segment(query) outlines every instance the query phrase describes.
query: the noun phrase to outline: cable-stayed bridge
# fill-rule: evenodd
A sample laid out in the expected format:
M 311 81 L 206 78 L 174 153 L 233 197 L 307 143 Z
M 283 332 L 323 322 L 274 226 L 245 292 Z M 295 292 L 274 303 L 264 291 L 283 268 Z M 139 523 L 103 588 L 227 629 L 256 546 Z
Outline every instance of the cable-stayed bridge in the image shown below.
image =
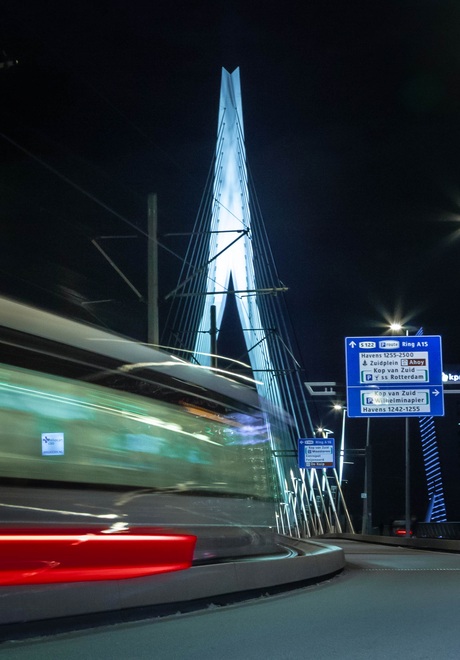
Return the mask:
M 346 515 L 347 527 L 352 528 L 336 472 L 319 474 L 317 470 L 300 470 L 297 466 L 297 442 L 299 438 L 314 437 L 315 433 L 307 403 L 302 371 L 291 342 L 292 331 L 284 295 L 286 288 L 279 278 L 252 180 L 248 177 L 239 68 L 231 74 L 223 68 L 221 85 L 216 146 L 212 170 L 205 188 L 177 287 L 166 296 L 172 302 L 162 343 L 177 348 L 178 355 L 199 365 L 222 369 L 249 379 L 267 405 L 287 412 L 292 420 L 272 437 L 272 453 L 279 490 L 279 508 L 277 514 L 280 530 L 300 535 L 312 535 L 341 528 L 338 512 L 339 505 Z M 240 360 L 227 360 L 219 356 L 219 339 L 227 303 L 234 301 L 239 321 L 231 331 L 242 334 L 245 349 Z

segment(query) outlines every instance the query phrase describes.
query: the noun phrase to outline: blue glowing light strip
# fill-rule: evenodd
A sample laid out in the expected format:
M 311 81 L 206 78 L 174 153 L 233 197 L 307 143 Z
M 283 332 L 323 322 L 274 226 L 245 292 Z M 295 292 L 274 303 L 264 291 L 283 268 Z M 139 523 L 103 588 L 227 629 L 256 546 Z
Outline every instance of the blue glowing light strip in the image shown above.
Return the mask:
M 447 520 L 444 496 L 440 460 L 434 418 L 432 417 L 419 417 L 419 423 L 423 455 L 429 500 L 431 504 L 427 517 L 426 522 L 444 522 Z M 420 328 L 416 334 L 418 336 L 423 335 L 423 328 Z

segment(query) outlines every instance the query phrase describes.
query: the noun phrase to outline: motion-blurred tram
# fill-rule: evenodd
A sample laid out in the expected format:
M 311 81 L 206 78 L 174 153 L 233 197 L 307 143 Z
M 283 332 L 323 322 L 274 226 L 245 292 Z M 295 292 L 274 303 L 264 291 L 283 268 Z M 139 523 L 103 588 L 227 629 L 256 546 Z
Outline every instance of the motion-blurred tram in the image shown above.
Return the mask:
M 37 529 L 91 526 L 117 531 L 146 526 L 196 535 L 197 541 L 192 561 L 196 564 L 277 552 L 275 511 L 279 488 L 272 457 L 278 426 L 288 421 L 262 405 L 256 390 L 224 375 L 184 361 L 164 352 L 85 324 L 69 320 L 5 298 L 0 298 L 0 527 Z

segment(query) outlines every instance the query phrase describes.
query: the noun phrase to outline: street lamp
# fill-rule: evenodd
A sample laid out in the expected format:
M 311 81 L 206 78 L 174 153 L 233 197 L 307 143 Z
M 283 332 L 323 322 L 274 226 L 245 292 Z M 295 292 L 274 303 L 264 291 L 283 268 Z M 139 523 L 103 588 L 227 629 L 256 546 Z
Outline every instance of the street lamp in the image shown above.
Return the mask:
M 406 537 L 410 537 L 410 456 L 409 433 L 409 419 L 407 416 L 405 419 L 405 523 Z M 409 328 L 404 328 L 402 324 L 398 322 L 392 322 L 389 327 L 392 332 L 396 332 L 404 334 L 407 336 L 409 335 Z M 368 422 L 369 424 L 369 417 Z
M 389 329 L 393 332 L 401 332 L 401 331 L 403 328 L 403 326 L 398 322 L 392 322 L 389 327 Z
M 345 450 L 345 430 L 346 408 L 340 404 L 334 404 L 333 409 L 337 411 L 342 411 L 342 425 L 341 442 L 339 454 L 339 484 L 342 485 L 343 470 Z
M 405 419 L 405 523 L 406 537 L 410 537 L 410 456 L 409 433 L 409 419 L 407 416 Z M 409 329 L 405 329 L 401 324 L 397 323 L 391 323 L 390 329 L 395 329 L 402 333 L 405 330 L 405 335 L 409 335 Z
M 363 498 L 363 509 L 362 534 L 372 534 L 372 457 L 370 441 L 370 417 L 367 418 L 366 436 L 365 459 L 364 489 Z
M 327 490 L 327 494 L 329 498 L 330 506 L 332 507 L 332 511 L 336 520 L 337 529 L 340 533 L 342 530 L 337 510 L 329 483 L 327 478 L 326 469 L 322 468 L 322 482 L 321 489 L 322 493 L 320 493 L 321 497 L 325 490 Z M 334 434 L 333 430 L 323 427 L 318 427 L 316 432 L 320 433 L 323 438 L 328 438 L 330 434 Z M 330 521 L 331 517 L 327 515 L 327 514 L 323 498 L 322 499 L 323 509 L 327 520 Z M 337 482 L 337 474 L 334 466 L 334 475 Z M 327 523 L 330 525 L 330 522 Z M 339 488 L 340 491 L 340 485 Z
M 317 432 L 321 434 L 321 437 L 326 438 L 330 437 L 328 435 L 333 433 L 333 431 L 324 427 L 317 427 Z M 326 480 L 326 476 L 325 471 L 323 468 L 322 489 L 324 491 Z

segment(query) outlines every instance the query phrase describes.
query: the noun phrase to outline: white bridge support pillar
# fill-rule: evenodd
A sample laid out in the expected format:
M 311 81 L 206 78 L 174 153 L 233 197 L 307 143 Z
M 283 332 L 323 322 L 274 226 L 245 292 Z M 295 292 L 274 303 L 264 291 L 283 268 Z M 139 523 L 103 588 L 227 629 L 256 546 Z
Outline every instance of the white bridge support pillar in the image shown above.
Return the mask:
M 206 289 L 194 351 L 194 360 L 203 365 L 212 365 L 211 350 L 212 337 L 210 331 L 211 308 L 215 307 L 216 339 L 221 325 L 231 279 L 239 316 L 250 363 L 256 379 L 258 392 L 264 400 L 282 408 L 282 402 L 276 374 L 270 355 L 267 339 L 268 329 L 264 328 L 259 309 L 251 234 L 251 216 L 250 209 L 239 67 L 232 73 L 222 70 L 214 176 Z M 280 461 L 275 458 L 280 485 L 285 483 L 285 476 Z

